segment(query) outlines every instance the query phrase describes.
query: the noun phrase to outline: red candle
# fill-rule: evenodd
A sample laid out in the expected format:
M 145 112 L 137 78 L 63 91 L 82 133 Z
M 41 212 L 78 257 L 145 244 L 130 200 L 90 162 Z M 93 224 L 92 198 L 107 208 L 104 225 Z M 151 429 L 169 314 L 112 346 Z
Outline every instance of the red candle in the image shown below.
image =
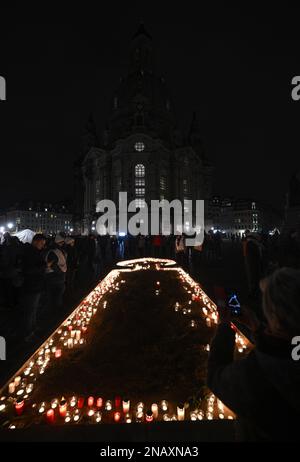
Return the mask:
M 98 398 L 97 401 L 97 408 L 102 408 L 103 406 L 103 399 L 102 398 Z
M 25 401 L 20 399 L 21 400 L 16 401 L 15 408 L 17 415 L 20 416 L 23 414 L 25 406 Z
M 116 423 L 120 422 L 121 418 L 121 414 L 120 412 L 116 412 L 114 415 L 114 420 Z
M 57 349 L 55 353 L 55 358 L 57 359 L 61 358 L 62 354 L 62 350 L 61 349 Z
M 122 398 L 118 396 L 116 397 L 115 398 L 115 406 L 118 410 L 121 406 L 122 402 Z
M 146 422 L 151 423 L 153 422 L 154 418 L 152 411 L 148 411 L 146 415 Z
M 73 330 L 73 326 L 71 324 L 69 327 L 68 325 L 68 330 L 71 332 Z
M 80 397 L 78 400 L 78 408 L 81 409 L 84 407 L 85 398 L 84 397 Z
M 94 400 L 95 402 L 94 397 L 89 397 L 88 400 L 88 407 L 93 407 L 94 405 Z
M 63 398 L 60 403 L 59 408 L 59 413 L 62 418 L 65 418 L 66 417 L 67 409 L 67 401 Z
M 55 413 L 53 409 L 51 409 L 47 411 L 46 415 L 46 419 L 49 424 L 53 424 L 55 421 Z

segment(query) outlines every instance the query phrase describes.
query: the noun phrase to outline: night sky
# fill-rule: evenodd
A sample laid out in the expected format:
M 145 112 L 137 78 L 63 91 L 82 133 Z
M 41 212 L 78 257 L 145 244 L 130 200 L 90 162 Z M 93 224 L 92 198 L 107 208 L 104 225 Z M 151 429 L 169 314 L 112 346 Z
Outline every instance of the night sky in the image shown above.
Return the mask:
M 130 42 L 142 19 L 152 37 L 156 58 L 156 73 L 165 77 L 174 101 L 179 125 L 186 130 L 191 120 L 193 111 L 197 111 L 207 155 L 215 165 L 214 191 L 221 194 L 260 199 L 276 207 L 282 206 L 290 177 L 299 167 L 300 137 L 300 104 L 291 100 L 291 82 L 293 77 L 300 74 L 300 59 L 299 9 L 274 9 L 265 14 L 260 11 L 215 6 L 214 10 L 199 9 L 198 2 L 182 2 L 176 7 L 172 1 L 156 2 L 120 2 L 99 2 L 99 7 L 95 10 L 82 6 L 83 13 L 70 8 L 68 15 L 59 9 L 35 11 L 35 15 L 11 9 L 1 11 L 0 47 L 0 74 L 7 79 L 7 102 L 0 102 L 0 208 L 25 199 L 57 201 L 72 197 L 73 163 L 80 153 L 80 138 L 89 114 L 93 111 L 99 124 L 99 133 L 107 116 L 110 100 L 121 76 L 126 74 Z

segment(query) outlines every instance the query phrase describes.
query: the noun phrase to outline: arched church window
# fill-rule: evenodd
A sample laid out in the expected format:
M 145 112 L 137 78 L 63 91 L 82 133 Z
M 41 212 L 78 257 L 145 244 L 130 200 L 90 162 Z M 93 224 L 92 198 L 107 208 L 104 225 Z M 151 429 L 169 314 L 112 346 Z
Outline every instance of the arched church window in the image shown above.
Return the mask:
M 136 164 L 135 171 L 135 177 L 138 178 L 145 178 L 145 166 L 142 164 L 138 164 L 137 166 Z
M 146 194 L 145 185 L 145 176 L 146 170 L 144 165 L 142 164 L 137 164 L 135 167 L 135 187 L 136 207 L 139 208 L 144 208 L 145 206 L 145 192 Z

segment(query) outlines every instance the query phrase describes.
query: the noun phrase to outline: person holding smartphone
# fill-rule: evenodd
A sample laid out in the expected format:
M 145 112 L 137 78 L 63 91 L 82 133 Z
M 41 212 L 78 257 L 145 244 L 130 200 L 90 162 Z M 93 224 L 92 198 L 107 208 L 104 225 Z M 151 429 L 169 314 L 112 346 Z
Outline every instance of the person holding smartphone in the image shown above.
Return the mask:
M 238 432 L 237 439 L 247 441 L 294 441 L 298 439 L 298 426 L 300 419 L 300 361 L 294 361 L 292 354 L 293 348 L 292 344 L 293 338 L 300 335 L 300 271 L 291 269 L 280 269 L 260 283 L 263 296 L 263 309 L 266 320 L 265 326 L 258 322 L 253 313 L 243 306 L 238 319 L 239 323 L 243 323 L 251 330 L 255 344 L 255 348 L 245 359 L 234 361 L 235 343 L 235 331 L 232 327 L 232 310 L 227 304 L 219 308 L 219 325 L 210 349 L 207 385 L 216 396 L 238 416 L 237 426 Z

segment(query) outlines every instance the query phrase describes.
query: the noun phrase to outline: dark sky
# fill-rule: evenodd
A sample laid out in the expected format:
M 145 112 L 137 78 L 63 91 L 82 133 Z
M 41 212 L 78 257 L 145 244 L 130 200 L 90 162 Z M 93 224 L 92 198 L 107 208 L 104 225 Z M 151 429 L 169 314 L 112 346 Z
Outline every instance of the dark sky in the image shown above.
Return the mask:
M 26 199 L 54 201 L 72 197 L 72 165 L 79 153 L 82 130 L 90 112 L 94 111 L 100 123 L 106 119 L 110 99 L 121 75 L 126 73 L 128 52 L 131 38 L 142 19 L 153 37 L 156 60 L 157 73 L 164 76 L 173 96 L 179 125 L 187 129 L 193 112 L 197 110 L 207 154 L 215 166 L 215 192 L 238 197 L 257 197 L 275 206 L 282 205 L 290 176 L 299 168 L 300 136 L 300 103 L 291 101 L 291 79 L 300 73 L 300 60 L 299 9 L 274 9 L 265 14 L 262 10 L 219 7 L 210 10 L 199 8 L 199 2 L 182 2 L 176 7 L 172 1 L 156 2 L 120 2 L 99 3 L 99 9 L 71 8 L 68 13 L 55 8 L 25 13 L 16 9 L 2 10 L 0 37 L 0 74 L 6 78 L 8 87 L 7 102 L 0 102 L 0 207 L 4 207 L 16 201 Z

